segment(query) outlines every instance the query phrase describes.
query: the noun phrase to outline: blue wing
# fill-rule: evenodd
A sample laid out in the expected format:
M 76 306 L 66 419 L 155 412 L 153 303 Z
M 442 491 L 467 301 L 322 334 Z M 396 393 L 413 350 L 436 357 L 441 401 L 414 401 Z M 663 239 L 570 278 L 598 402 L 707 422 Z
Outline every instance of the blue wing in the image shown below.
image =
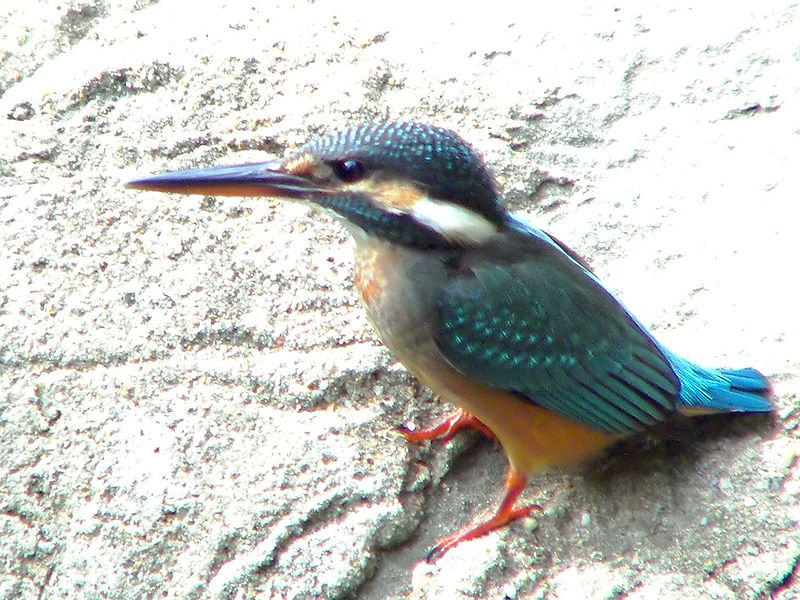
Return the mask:
M 682 387 L 664 351 L 618 300 L 604 288 L 584 264 L 556 240 L 539 231 L 520 227 L 503 242 L 457 267 L 452 281 L 441 292 L 435 326 L 438 346 L 454 367 L 487 385 L 514 392 L 535 403 L 598 430 L 612 434 L 628 434 L 663 420 L 674 411 Z

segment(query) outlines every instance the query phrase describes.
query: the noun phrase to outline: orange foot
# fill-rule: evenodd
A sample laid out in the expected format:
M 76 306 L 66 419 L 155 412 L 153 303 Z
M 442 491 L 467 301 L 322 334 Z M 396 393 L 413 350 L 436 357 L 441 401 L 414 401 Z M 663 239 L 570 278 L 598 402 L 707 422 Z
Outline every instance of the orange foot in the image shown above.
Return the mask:
M 492 440 L 496 439 L 495 435 L 485 424 L 475 417 L 463 410 L 459 408 L 442 422 L 427 429 L 414 430 L 404 425 L 396 428 L 409 442 L 418 443 L 430 440 L 440 440 L 444 442 L 448 442 L 459 432 L 464 429 L 469 428 L 476 429 Z
M 520 508 L 514 508 L 514 504 L 525 487 L 528 479 L 510 467 L 504 488 L 505 496 L 499 506 L 495 515 L 487 521 L 473 528 L 458 532 L 439 541 L 429 552 L 426 558 L 427 563 L 433 563 L 458 544 L 462 542 L 478 538 L 503 527 L 512 522 L 528 516 L 535 511 L 543 511 L 542 507 L 536 504 Z

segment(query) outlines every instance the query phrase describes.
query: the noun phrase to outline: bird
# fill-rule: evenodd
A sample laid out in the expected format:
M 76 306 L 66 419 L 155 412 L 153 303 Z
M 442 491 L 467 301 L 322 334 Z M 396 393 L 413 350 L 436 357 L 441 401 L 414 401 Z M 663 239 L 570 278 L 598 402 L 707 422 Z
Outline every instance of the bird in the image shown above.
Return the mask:
M 668 350 L 600 281 L 586 261 L 560 240 L 507 211 L 498 182 L 480 154 L 453 130 L 417 122 L 388 121 L 355 125 L 312 139 L 280 160 L 173 172 L 129 181 L 128 189 L 223 196 L 262 196 L 296 201 L 318 208 L 342 223 L 355 240 L 354 283 L 372 324 L 384 344 L 418 380 L 457 409 L 442 422 L 425 429 L 398 427 L 410 442 L 447 441 L 464 428 L 474 428 L 499 441 L 509 465 L 502 499 L 489 519 L 444 537 L 428 552 L 427 562 L 434 562 L 457 545 L 492 532 L 543 509 L 538 504 L 516 505 L 530 478 L 550 468 L 575 466 L 598 456 L 620 440 L 679 416 L 730 412 L 759 413 L 772 411 L 770 380 L 754 368 L 704 368 Z

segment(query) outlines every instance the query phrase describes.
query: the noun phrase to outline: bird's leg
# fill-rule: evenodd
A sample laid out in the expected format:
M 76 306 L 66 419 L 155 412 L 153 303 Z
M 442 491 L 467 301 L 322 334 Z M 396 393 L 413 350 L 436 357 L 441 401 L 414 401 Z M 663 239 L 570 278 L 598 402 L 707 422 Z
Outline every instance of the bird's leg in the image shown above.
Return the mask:
M 492 440 L 496 439 L 495 435 L 485 424 L 475 417 L 462 409 L 459 408 L 440 423 L 429 428 L 417 430 L 412 429 L 405 425 L 396 428 L 409 442 L 416 443 L 431 440 L 439 440 L 444 442 L 448 442 L 460 431 L 467 428 L 472 428 L 482 433 L 487 437 Z
M 528 517 L 533 511 L 543 511 L 542 507 L 536 504 L 514 509 L 515 502 L 526 486 L 527 478 L 519 473 L 511 466 L 504 487 L 505 495 L 494 516 L 487 521 L 475 527 L 461 531 L 440 540 L 429 552 L 426 558 L 427 563 L 433 563 L 461 542 L 471 540 L 485 535 L 521 518 Z

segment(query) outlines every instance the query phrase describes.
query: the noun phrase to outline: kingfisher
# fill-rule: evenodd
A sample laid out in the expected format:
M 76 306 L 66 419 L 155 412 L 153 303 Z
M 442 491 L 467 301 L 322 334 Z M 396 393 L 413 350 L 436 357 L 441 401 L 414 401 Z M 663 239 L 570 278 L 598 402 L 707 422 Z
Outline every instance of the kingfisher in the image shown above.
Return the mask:
M 298 201 L 332 214 L 355 238 L 355 283 L 369 318 L 384 343 L 418 380 L 458 409 L 441 423 L 424 429 L 400 427 L 408 441 L 449 440 L 463 428 L 475 428 L 498 440 L 508 457 L 503 499 L 489 519 L 439 540 L 426 557 L 432 562 L 461 542 L 480 537 L 541 509 L 538 505 L 517 506 L 517 501 L 531 476 L 551 467 L 573 466 L 597 456 L 620 440 L 677 416 L 725 412 L 771 412 L 770 381 L 754 368 L 722 369 L 701 367 L 666 349 L 600 281 L 586 261 L 557 238 L 524 222 L 505 209 L 498 183 L 478 152 L 451 130 L 409 121 L 357 125 L 310 141 L 281 160 L 167 173 L 128 182 L 129 189 L 225 196 L 262 196 Z

